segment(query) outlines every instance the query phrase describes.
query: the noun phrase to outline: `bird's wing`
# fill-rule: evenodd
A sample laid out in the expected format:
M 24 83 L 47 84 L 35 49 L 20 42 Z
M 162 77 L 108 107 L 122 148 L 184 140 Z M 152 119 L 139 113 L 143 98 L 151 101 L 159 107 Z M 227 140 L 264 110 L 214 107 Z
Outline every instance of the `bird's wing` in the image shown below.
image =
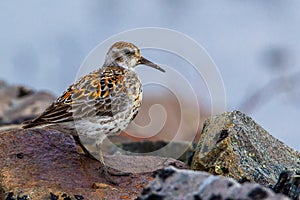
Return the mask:
M 30 121 L 24 123 L 24 128 L 28 128 L 42 125 L 59 123 L 68 122 L 72 122 L 77 119 L 81 119 L 87 117 L 101 116 L 106 117 L 104 116 L 112 117 L 113 115 L 112 107 L 111 102 L 112 102 L 111 97 L 117 94 L 121 94 L 125 92 L 123 81 L 125 71 L 119 68 L 109 67 L 102 70 L 97 70 L 83 77 L 70 87 L 38 117 Z

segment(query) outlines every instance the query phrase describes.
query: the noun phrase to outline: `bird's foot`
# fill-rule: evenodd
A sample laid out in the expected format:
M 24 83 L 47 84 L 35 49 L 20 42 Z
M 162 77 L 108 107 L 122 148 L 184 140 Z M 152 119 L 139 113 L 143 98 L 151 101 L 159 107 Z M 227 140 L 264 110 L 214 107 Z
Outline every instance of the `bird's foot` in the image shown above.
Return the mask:
M 105 177 L 105 179 L 109 182 L 114 185 L 118 185 L 118 183 L 117 182 L 113 180 L 112 176 L 129 176 L 131 173 L 119 171 L 113 168 L 108 168 L 106 166 L 102 167 L 101 168 L 102 173 L 104 173 Z

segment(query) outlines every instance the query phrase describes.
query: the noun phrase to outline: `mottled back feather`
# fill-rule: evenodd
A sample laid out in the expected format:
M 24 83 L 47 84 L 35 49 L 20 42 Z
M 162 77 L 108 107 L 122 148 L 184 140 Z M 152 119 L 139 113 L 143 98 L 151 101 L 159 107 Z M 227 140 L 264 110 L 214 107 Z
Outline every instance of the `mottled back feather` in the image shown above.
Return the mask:
M 127 70 L 119 67 L 104 67 L 93 72 L 83 77 L 71 86 L 38 117 L 30 121 L 24 123 L 24 128 L 28 128 L 37 126 L 67 122 L 73 122 L 74 120 L 97 116 L 102 117 L 113 117 L 114 113 L 114 109 L 121 109 L 117 111 L 124 110 L 127 105 L 120 106 L 122 103 L 122 99 L 126 98 L 127 89 L 124 85 L 124 76 L 126 76 Z M 119 104 L 118 107 L 112 106 L 112 99 L 115 105 Z M 125 102 L 125 104 L 129 102 Z

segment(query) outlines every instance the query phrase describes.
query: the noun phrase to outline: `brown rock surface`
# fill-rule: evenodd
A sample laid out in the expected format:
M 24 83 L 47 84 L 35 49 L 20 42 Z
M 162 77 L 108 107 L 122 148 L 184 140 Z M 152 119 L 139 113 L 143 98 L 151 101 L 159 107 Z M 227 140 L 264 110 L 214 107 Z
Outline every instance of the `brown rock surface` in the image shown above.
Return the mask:
M 198 145 L 196 149 L 192 164 L 192 168 L 196 170 L 202 170 L 207 171 L 213 174 L 228 176 L 240 181 L 251 180 L 266 186 L 273 186 L 275 185 L 280 173 L 285 170 L 294 170 L 300 168 L 300 154 L 277 139 L 273 137 L 266 131 L 249 117 L 238 111 L 233 111 L 209 118 L 205 123 Z
M 149 156 L 145 157 L 133 156 L 107 156 L 106 161 L 109 166 L 117 166 L 133 173 L 129 176 L 112 177 L 119 183 L 119 186 L 109 184 L 99 170 L 100 163 L 81 154 L 77 153 L 75 144 L 72 138 L 54 130 L 37 130 L 17 130 L 0 133 L 0 180 L 2 195 L 0 195 L 4 199 L 17 199 L 17 197 L 25 199 L 69 199 L 83 199 L 122 199 L 135 199 L 141 190 L 149 181 L 153 179 L 149 170 L 154 168 L 158 169 L 170 165 L 182 167 L 185 165 L 179 161 L 172 159 Z M 136 168 L 144 168 L 145 173 L 135 174 Z

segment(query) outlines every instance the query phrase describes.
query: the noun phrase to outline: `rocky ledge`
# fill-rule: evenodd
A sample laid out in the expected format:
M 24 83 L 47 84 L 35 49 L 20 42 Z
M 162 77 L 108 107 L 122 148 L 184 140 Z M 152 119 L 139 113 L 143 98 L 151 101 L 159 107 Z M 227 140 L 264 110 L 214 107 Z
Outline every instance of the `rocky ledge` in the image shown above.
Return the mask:
M 76 199 L 179 199 L 208 200 L 251 199 L 255 200 L 264 199 L 299 199 L 300 187 L 300 174 L 299 170 L 300 160 L 300 154 L 273 137 L 249 117 L 238 111 L 229 112 L 207 119 L 195 151 L 191 149 L 192 145 L 183 143 L 171 145 L 162 155 L 144 156 L 123 155 L 110 146 L 105 147 L 107 153 L 105 160 L 109 166 L 118 166 L 119 170 L 130 172 L 129 176 L 113 177 L 120 185 L 111 185 L 104 178 L 98 162 L 79 153 L 73 138 L 55 130 L 41 129 L 26 130 L 18 129 L 4 131 L 8 125 L 21 123 L 23 120 L 32 118 L 39 114 L 54 99 L 52 95 L 42 92 L 35 92 L 25 87 L 11 86 L 0 82 L 0 130 L 0 191 L 0 200 L 35 199 L 63 200 Z M 136 152 L 145 152 L 165 146 L 166 141 L 150 142 L 137 142 L 131 141 L 126 138 L 116 138 L 119 147 Z M 185 155 L 181 157 L 182 162 L 173 158 L 171 153 L 181 148 L 188 149 Z M 189 163 L 192 159 L 190 167 L 183 162 Z

